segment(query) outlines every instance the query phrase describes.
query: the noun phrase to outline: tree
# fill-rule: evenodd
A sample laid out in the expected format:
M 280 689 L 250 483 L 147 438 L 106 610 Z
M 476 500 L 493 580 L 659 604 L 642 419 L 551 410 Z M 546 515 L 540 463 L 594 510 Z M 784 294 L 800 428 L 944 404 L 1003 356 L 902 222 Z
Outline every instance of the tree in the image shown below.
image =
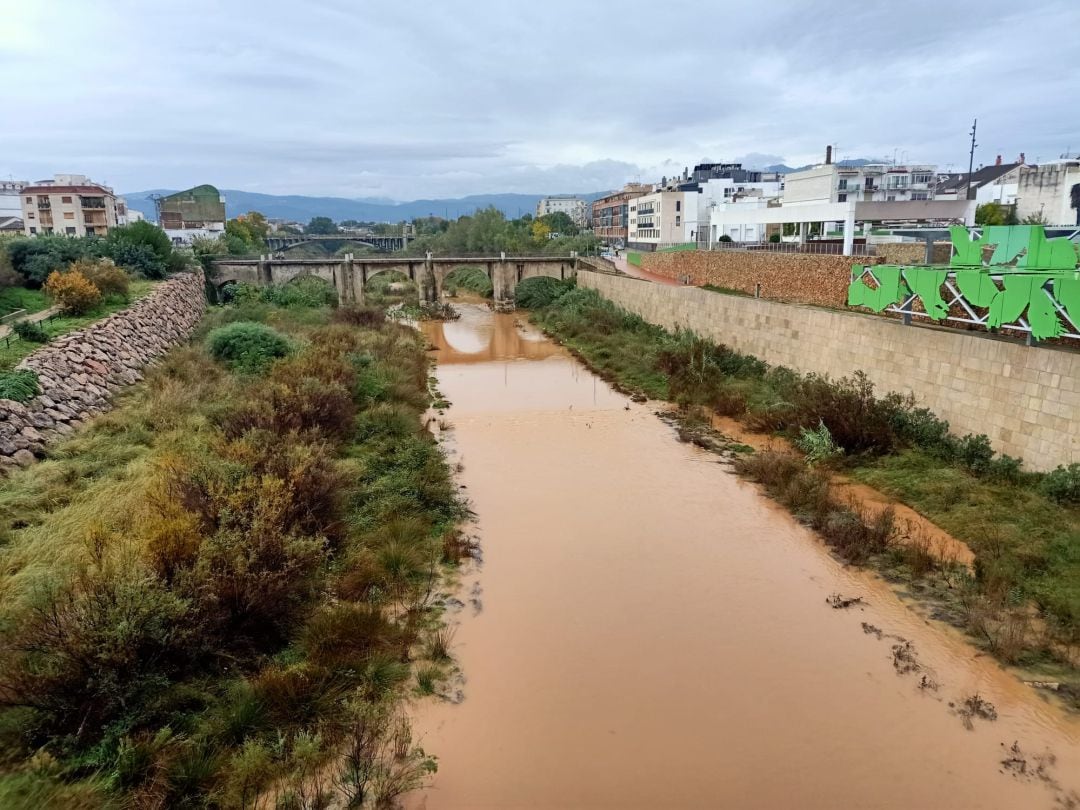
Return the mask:
M 532 222 L 530 228 L 531 236 L 537 241 L 543 242 L 548 239 L 552 231 L 551 227 L 541 218 Z
M 577 226 L 569 215 L 561 211 L 545 215 L 539 218 L 545 222 L 551 232 L 558 233 L 563 235 L 572 236 L 577 234 L 579 230 Z
M 120 264 L 112 254 L 117 245 L 145 246 L 151 250 L 164 265 L 169 259 L 173 251 L 172 241 L 163 229 L 152 223 L 144 220 L 140 220 L 130 224 L 113 228 L 105 239 L 101 252 L 112 258 Z
M 90 244 L 96 244 L 97 240 L 73 239 L 63 236 L 45 234 L 32 238 L 16 238 L 8 244 L 7 251 L 13 267 L 25 280 L 27 285 L 33 288 L 39 288 L 52 272 L 65 269 L 70 263 L 84 257 Z
M 266 219 L 261 213 L 252 211 L 227 221 L 224 241 L 227 252 L 233 255 L 242 255 L 260 252 L 266 248 L 266 237 L 269 231 L 269 224 Z
M 995 202 L 990 202 L 976 206 L 975 223 L 978 225 L 990 226 L 1007 224 L 1008 216 L 1007 208 L 999 203 Z
M 1049 224 L 1045 214 L 1040 210 L 1039 212 L 1035 212 L 1023 218 L 1020 224 L 1031 225 L 1045 225 Z M 1006 223 L 1009 224 L 1017 224 L 1015 223 Z
M 0 289 L 19 285 L 23 282 L 23 277 L 15 271 L 9 254 L 4 244 L 0 241 Z
M 305 228 L 305 232 L 308 234 L 325 235 L 336 234 L 339 230 L 336 224 L 329 217 L 321 216 L 313 217 Z

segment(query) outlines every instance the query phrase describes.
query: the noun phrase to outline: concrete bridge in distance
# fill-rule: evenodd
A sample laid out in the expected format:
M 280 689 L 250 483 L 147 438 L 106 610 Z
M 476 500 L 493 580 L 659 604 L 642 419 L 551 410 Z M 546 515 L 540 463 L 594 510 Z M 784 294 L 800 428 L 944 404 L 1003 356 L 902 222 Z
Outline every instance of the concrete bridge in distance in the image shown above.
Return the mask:
M 421 301 L 440 301 L 447 276 L 457 268 L 476 267 L 484 271 L 493 284 L 493 298 L 498 308 L 512 308 L 517 284 L 526 279 L 541 276 L 563 279 L 575 277 L 581 260 L 575 253 L 568 256 L 498 256 L 474 258 L 435 257 L 430 254 L 420 257 L 369 258 L 347 254 L 341 259 L 292 259 L 263 256 L 258 259 L 219 259 L 214 262 L 210 280 L 220 290 L 230 284 L 241 282 L 262 286 L 280 285 L 304 275 L 321 278 L 333 284 L 342 304 L 363 303 L 365 284 L 380 273 L 397 272 L 417 284 Z
M 340 233 L 338 234 L 304 234 L 268 236 L 266 240 L 268 246 L 271 251 L 284 251 L 301 244 L 316 242 L 347 242 L 362 246 L 370 247 L 379 251 L 390 252 L 404 249 L 408 242 L 409 237 L 403 235 L 385 236 Z

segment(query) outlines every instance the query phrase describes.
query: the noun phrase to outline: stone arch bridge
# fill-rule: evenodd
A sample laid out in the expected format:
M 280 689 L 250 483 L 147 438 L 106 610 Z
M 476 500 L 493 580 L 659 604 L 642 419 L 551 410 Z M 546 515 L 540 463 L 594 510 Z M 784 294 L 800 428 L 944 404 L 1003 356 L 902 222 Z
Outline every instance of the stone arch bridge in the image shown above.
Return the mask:
M 304 234 L 268 236 L 266 242 L 271 251 L 284 251 L 301 244 L 312 243 L 336 243 L 345 242 L 382 251 L 390 252 L 404 249 L 408 243 L 408 237 L 403 235 L 386 235 L 360 234 L 343 232 L 329 235 L 311 234 Z
M 418 285 L 421 300 L 434 302 L 440 299 L 447 276 L 456 269 L 464 267 L 479 267 L 492 282 L 494 299 L 497 307 L 504 308 L 512 307 L 517 284 L 525 279 L 541 276 L 564 279 L 576 276 L 580 259 L 576 256 L 507 257 L 504 253 L 496 257 L 469 258 L 423 257 L 379 258 L 355 258 L 350 253 L 340 259 L 292 259 L 264 256 L 257 259 L 222 259 L 214 262 L 211 280 L 219 290 L 231 283 L 244 282 L 261 286 L 280 285 L 305 275 L 321 278 L 333 284 L 342 303 L 363 303 L 365 284 L 378 274 L 397 271 Z

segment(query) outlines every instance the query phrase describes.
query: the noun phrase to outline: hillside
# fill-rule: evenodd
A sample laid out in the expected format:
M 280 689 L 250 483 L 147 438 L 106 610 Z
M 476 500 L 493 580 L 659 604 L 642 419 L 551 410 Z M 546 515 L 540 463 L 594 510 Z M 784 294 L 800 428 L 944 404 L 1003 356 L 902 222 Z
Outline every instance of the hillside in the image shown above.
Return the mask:
M 425 199 L 397 203 L 371 200 L 295 195 L 271 195 L 231 189 L 222 189 L 226 199 L 226 213 L 230 218 L 255 209 L 269 218 L 280 218 L 304 223 L 317 216 L 326 216 L 336 221 L 349 220 L 384 222 L 395 222 L 433 215 L 453 219 L 493 205 L 510 218 L 534 212 L 538 201 L 547 195 L 537 194 L 489 194 L 450 199 Z M 123 193 L 130 207 L 141 212 L 149 219 L 156 219 L 152 195 L 173 193 L 169 188 Z M 578 195 L 589 202 L 609 192 L 604 191 Z

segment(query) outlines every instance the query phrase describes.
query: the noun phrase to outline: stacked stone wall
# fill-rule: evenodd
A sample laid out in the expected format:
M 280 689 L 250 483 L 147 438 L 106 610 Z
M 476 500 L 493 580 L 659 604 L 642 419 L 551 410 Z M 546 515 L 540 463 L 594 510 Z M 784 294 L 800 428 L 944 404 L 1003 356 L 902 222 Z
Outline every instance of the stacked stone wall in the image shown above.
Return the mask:
M 642 269 L 653 274 L 681 281 L 697 286 L 708 284 L 776 301 L 804 303 L 830 307 L 845 307 L 852 264 L 871 264 L 882 263 L 879 258 L 831 255 L 793 254 L 765 251 L 716 250 L 712 251 L 682 251 L 666 253 L 644 253 L 641 257 Z
M 132 306 L 77 331 L 61 336 L 25 358 L 17 367 L 34 370 L 38 375 L 41 393 L 25 404 L 0 399 L 0 470 L 31 463 L 44 454 L 48 444 L 109 408 L 109 398 L 113 392 L 142 379 L 142 370 L 171 348 L 188 339 L 206 309 L 203 273 L 178 274 L 164 282 Z

